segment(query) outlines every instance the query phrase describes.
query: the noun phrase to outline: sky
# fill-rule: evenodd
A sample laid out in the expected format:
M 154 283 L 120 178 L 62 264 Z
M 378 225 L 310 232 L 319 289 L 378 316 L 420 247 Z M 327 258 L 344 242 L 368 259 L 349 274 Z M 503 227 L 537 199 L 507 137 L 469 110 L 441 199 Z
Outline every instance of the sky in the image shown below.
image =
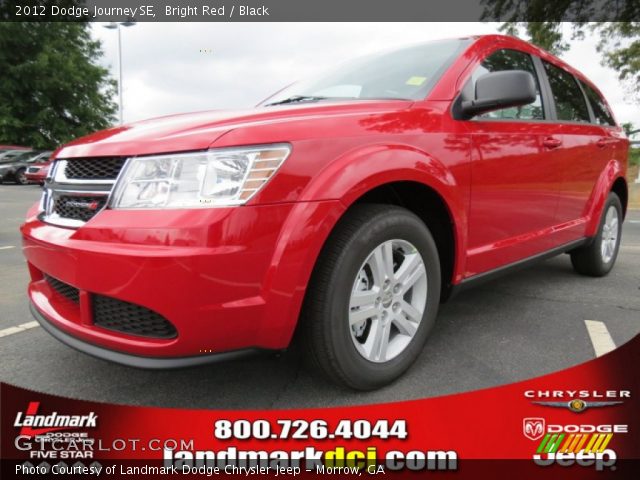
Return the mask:
M 330 69 L 339 63 L 369 53 L 435 39 L 497 32 L 498 24 L 484 23 L 212 23 L 159 23 L 143 22 L 122 30 L 123 86 L 124 121 L 128 122 L 175 113 L 219 109 L 249 108 L 286 85 Z M 597 39 L 589 38 L 571 43 L 571 50 L 561 58 L 582 72 L 600 88 L 609 102 L 618 121 L 640 125 L 640 111 L 625 99 L 625 93 L 613 71 L 601 66 L 595 47 Z M 105 24 L 93 23 L 92 35 L 102 42 L 105 54 L 101 61 L 117 79 L 118 67 L 117 31 L 104 28 Z

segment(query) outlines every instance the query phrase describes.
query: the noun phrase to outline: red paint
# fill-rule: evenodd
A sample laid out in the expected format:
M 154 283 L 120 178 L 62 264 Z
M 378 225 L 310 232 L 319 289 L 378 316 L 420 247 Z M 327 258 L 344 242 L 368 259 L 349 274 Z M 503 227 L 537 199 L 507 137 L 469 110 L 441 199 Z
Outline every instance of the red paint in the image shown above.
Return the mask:
M 37 166 L 41 169 L 34 173 L 26 173 L 25 176 L 29 182 L 43 184 L 45 181 L 48 174 L 49 168 L 52 162 L 52 161 L 45 163 L 39 163 L 32 166 Z
M 31 150 L 30 147 L 21 146 L 13 145 L 8 145 L 0 144 L 0 150 Z
M 44 184 L 45 181 L 49 172 L 49 168 L 50 168 L 60 149 L 56 149 L 52 154 L 46 161 L 40 162 L 31 166 L 41 167 L 40 170 L 34 173 L 26 173 L 25 175 L 28 181 L 32 183 Z
M 463 121 L 452 118 L 451 105 L 476 65 L 491 52 L 504 47 L 531 53 L 563 68 L 590 84 L 581 74 L 549 54 L 519 40 L 501 36 L 478 37 L 448 69 L 426 99 L 419 101 L 363 101 L 291 105 L 232 112 L 207 112 L 173 116 L 117 127 L 75 141 L 56 152 L 58 158 L 141 155 L 246 145 L 288 142 L 293 152 L 267 186 L 242 207 L 189 210 L 104 210 L 78 230 L 58 228 L 38 221 L 34 206 L 22 227 L 24 250 L 31 271 L 30 299 L 42 313 L 63 330 L 89 342 L 120 351 L 149 356 L 175 357 L 251 347 L 286 348 L 295 329 L 309 277 L 325 240 L 345 211 L 366 192 L 390 182 L 417 182 L 432 189 L 444 202 L 452 219 L 455 256 L 451 284 L 594 234 L 604 201 L 614 182 L 626 174 L 628 142 L 620 128 L 546 121 Z M 99 329 L 87 321 L 89 296 L 83 294 L 80 309 L 55 295 L 42 278 L 42 271 L 84 291 L 107 295 L 153 309 L 173 322 L 179 333 L 173 340 L 151 340 Z

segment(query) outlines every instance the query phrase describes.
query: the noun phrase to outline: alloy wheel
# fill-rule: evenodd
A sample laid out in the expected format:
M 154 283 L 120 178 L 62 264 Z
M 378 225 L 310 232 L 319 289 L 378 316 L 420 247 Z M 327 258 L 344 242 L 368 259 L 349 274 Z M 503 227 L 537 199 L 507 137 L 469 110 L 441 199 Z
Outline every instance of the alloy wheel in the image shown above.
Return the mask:
M 612 204 L 607 210 L 603 227 L 601 243 L 601 249 L 602 261 L 605 263 L 609 263 L 613 257 L 617 246 L 619 230 L 619 224 L 618 211 Z
M 359 270 L 354 281 L 349 306 L 349 325 L 352 341 L 360 355 L 371 362 L 380 363 L 390 361 L 405 350 L 415 335 L 421 323 L 426 306 L 428 282 L 424 261 L 416 247 L 407 241 L 395 239 L 382 243 L 371 252 Z

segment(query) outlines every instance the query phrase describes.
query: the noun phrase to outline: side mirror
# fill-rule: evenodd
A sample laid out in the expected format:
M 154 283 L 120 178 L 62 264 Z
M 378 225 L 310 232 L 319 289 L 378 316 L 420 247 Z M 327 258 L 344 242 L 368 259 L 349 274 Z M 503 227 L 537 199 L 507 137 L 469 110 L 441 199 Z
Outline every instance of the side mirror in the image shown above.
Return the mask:
M 504 108 L 526 105 L 535 101 L 536 97 L 536 83 L 532 74 L 528 72 L 519 70 L 510 70 L 489 73 L 477 79 L 475 86 L 475 100 L 463 100 L 460 105 L 461 110 L 465 118 L 470 118 L 479 114 Z

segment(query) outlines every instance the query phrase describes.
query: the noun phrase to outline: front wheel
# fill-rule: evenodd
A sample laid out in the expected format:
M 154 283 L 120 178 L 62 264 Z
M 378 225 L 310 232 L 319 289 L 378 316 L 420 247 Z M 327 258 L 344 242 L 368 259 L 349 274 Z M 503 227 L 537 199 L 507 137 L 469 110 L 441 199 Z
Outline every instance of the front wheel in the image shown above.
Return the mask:
M 610 193 L 605 204 L 597 235 L 589 245 L 584 247 L 579 248 L 571 252 L 571 260 L 575 271 L 581 274 L 590 276 L 599 277 L 603 276 L 609 273 L 614 266 L 620 246 L 622 226 L 622 207 L 619 197 L 614 193 Z
M 364 204 L 353 207 L 340 222 L 324 247 L 310 283 L 301 319 L 304 338 L 311 363 L 333 381 L 355 389 L 366 390 L 377 388 L 396 379 L 412 364 L 421 352 L 438 311 L 441 283 L 439 257 L 432 235 L 422 220 L 408 210 L 394 206 Z

